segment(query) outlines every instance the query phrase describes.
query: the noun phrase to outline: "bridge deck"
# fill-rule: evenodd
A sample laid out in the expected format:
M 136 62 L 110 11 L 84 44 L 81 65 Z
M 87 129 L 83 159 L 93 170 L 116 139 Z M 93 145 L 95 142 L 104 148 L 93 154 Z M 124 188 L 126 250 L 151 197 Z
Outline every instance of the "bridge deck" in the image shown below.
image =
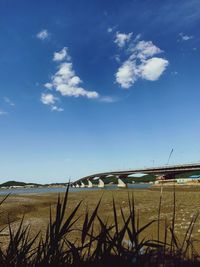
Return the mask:
M 159 167 L 146 168 L 127 170 L 114 171 L 106 172 L 102 172 L 93 174 L 83 177 L 79 179 L 72 183 L 77 183 L 85 181 L 89 179 L 94 179 L 95 177 L 104 178 L 108 176 L 122 176 L 126 177 L 132 174 L 142 173 L 147 174 L 163 175 L 172 174 L 179 174 L 188 172 L 193 171 L 200 171 L 200 163 L 195 163 L 191 164 L 187 164 L 171 165 L 167 165 Z

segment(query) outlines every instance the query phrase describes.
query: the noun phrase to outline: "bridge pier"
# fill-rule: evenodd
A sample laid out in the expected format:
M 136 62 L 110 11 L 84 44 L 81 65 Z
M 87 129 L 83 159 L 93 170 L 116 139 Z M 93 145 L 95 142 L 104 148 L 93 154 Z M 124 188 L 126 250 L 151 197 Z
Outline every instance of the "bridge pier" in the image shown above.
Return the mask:
M 92 188 L 93 186 L 92 182 L 88 179 L 88 188 Z
M 118 187 L 121 188 L 126 188 L 127 186 L 119 177 L 118 179 Z
M 81 186 L 81 188 L 85 188 L 86 186 L 82 181 L 81 184 L 80 188 Z
M 77 183 L 75 187 L 78 188 L 81 186 L 78 184 Z
M 104 186 L 104 182 L 100 177 L 99 181 L 98 188 L 104 188 L 105 184 Z

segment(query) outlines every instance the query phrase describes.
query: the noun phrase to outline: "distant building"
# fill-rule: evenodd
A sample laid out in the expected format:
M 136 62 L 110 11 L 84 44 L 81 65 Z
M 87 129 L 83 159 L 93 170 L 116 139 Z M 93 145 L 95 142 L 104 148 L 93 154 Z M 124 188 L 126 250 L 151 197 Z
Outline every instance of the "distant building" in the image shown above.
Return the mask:
M 182 184 L 190 182 L 192 182 L 193 179 L 191 178 L 177 178 L 176 181 L 178 184 Z
M 32 184 L 28 184 L 24 187 L 27 188 L 34 188 L 36 186 Z
M 191 176 L 187 177 L 189 178 L 183 178 L 169 179 L 163 180 L 161 179 L 156 181 L 155 184 L 163 183 L 167 183 L 174 182 L 178 184 L 194 183 L 200 183 L 200 175 L 193 175 Z
M 24 186 L 20 186 L 14 185 L 16 186 L 9 186 L 9 189 L 15 189 L 20 188 L 24 188 Z
M 195 179 L 200 179 L 200 175 L 193 175 L 188 178 Z

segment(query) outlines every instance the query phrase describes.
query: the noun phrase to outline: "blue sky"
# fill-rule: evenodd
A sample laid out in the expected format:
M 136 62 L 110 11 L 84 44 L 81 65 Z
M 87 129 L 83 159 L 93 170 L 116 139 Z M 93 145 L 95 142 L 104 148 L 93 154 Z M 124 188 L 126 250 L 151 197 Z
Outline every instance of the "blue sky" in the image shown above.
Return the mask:
M 0 1 L 0 29 L 1 33 L 0 50 L 0 157 L 1 166 L 0 171 L 1 182 L 11 179 L 42 183 L 72 180 L 94 172 L 166 164 L 170 150 L 175 148 L 170 163 L 196 162 L 200 161 L 200 146 L 199 142 L 200 124 L 200 84 L 199 71 L 200 63 L 199 44 L 200 2 L 196 0 L 167 1 L 127 0 L 109 1 L 79 0 L 19 1 L 4 0 Z

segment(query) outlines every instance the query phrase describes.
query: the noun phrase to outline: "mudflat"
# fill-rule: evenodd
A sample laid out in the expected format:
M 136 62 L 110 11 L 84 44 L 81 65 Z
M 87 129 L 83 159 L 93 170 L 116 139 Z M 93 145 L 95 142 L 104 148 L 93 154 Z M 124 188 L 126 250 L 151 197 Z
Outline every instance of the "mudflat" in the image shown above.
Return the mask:
M 117 214 L 119 221 L 119 225 L 122 220 L 120 210 L 120 205 L 126 215 L 129 211 L 128 196 L 134 195 L 136 213 L 139 218 L 139 225 L 141 226 L 152 220 L 157 220 L 158 216 L 158 211 L 160 196 L 160 187 L 153 187 L 148 189 L 134 189 L 107 190 L 72 192 L 69 193 L 68 204 L 66 212 L 66 217 L 81 200 L 83 201 L 80 208 L 77 213 L 77 216 L 81 216 L 77 223 L 77 227 L 80 226 L 83 221 L 85 209 L 88 209 L 90 213 L 97 204 L 101 197 L 101 204 L 99 210 L 99 214 L 103 220 L 108 220 L 112 224 L 113 216 L 113 199 L 114 197 L 117 209 Z M 50 206 L 53 216 L 55 211 L 58 193 L 46 193 L 42 194 L 10 195 L 0 207 L 1 216 L 0 217 L 0 228 L 6 225 L 8 221 L 12 222 L 12 227 L 16 227 L 23 215 L 25 215 L 24 222 L 26 224 L 30 224 L 32 234 L 36 234 L 39 230 L 43 233 L 45 232 L 49 219 Z M 182 238 L 187 229 L 194 214 L 195 213 L 200 211 L 200 186 L 176 186 L 175 191 L 175 230 L 178 237 Z M 166 224 L 170 224 L 173 216 L 174 190 L 174 186 L 163 187 L 161 210 L 160 214 L 161 222 L 161 228 Z M 152 238 L 157 236 L 157 224 L 156 222 L 146 229 L 145 236 L 147 238 Z M 193 237 L 200 240 L 200 218 L 198 218 L 193 231 Z M 59 195 L 64 198 L 64 192 Z

